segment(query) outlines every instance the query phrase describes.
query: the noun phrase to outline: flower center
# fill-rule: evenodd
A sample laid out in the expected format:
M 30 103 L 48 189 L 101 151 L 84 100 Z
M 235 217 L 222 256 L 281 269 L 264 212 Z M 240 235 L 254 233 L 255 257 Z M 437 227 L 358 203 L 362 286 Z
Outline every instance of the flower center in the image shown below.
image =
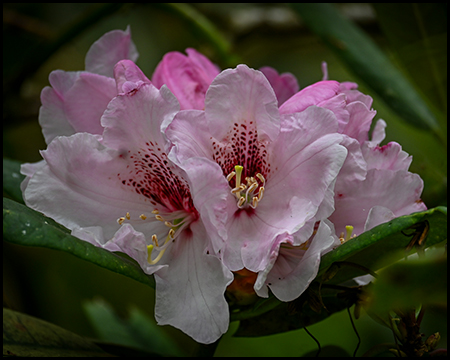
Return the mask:
M 235 195 L 237 199 L 237 206 L 241 209 L 249 206 L 255 210 L 257 206 L 262 199 L 264 194 L 265 186 L 265 179 L 261 173 L 257 173 L 254 177 L 246 177 L 245 180 L 246 184 L 242 183 L 242 178 L 243 166 L 237 164 L 234 171 L 227 175 L 227 181 L 231 181 L 235 176 L 235 188 L 231 188 L 231 193 Z
M 189 214 L 186 217 L 186 212 L 182 211 L 177 211 L 165 214 L 162 214 L 156 209 L 151 212 L 154 216 L 156 220 L 163 222 L 165 226 L 169 228 L 167 236 L 163 241 L 159 240 L 156 234 L 153 234 L 151 238 L 152 244 L 148 245 L 147 248 L 148 255 L 147 260 L 150 265 L 154 265 L 159 262 L 166 250 L 175 240 L 179 235 L 193 220 L 193 215 Z M 121 225 L 126 221 L 130 223 L 141 222 L 147 220 L 147 216 L 143 214 L 140 215 L 138 220 L 131 219 L 130 213 L 126 213 L 125 217 L 121 217 L 116 221 Z

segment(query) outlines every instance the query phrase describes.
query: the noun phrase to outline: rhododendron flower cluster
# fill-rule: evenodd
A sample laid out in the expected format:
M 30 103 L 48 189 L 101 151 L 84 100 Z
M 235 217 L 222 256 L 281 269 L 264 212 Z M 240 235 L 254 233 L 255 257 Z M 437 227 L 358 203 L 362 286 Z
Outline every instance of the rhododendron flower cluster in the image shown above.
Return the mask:
M 235 274 L 252 274 L 254 295 L 267 297 L 270 290 L 280 301 L 290 301 L 301 295 L 316 276 L 322 255 L 350 238 L 394 217 L 426 209 L 420 198 L 423 185 L 419 176 L 407 171 L 412 160 L 397 143 L 379 144 L 384 138 L 385 121 L 378 120 L 370 137 L 369 130 L 375 114 L 370 97 L 359 92 L 356 84 L 324 80 L 300 90 L 293 74 L 280 74 L 269 66 L 256 71 L 245 65 L 223 71 L 194 49 L 186 49 L 187 56 L 176 52 L 166 54 L 149 80 L 135 64 L 138 56 L 128 30 L 108 32 L 92 46 L 86 57 L 86 70 L 78 72 L 53 71 L 50 75 L 50 86 L 43 89 L 39 119 L 48 148 L 41 152 L 44 161 L 21 166 L 26 178 L 21 186 L 26 204 L 70 229 L 74 236 L 110 251 L 123 252 L 135 260 L 145 273 L 154 275 L 156 283 L 155 315 L 158 323 L 176 326 L 200 343 L 214 343 L 228 328 L 229 312 L 225 294 Z

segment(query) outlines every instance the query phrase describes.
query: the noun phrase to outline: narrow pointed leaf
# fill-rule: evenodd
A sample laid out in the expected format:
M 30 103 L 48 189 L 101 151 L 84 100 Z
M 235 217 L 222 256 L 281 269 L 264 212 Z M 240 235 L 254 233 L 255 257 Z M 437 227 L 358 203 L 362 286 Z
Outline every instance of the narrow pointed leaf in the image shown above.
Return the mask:
M 155 321 L 149 317 L 137 308 L 132 308 L 129 313 L 129 317 L 124 319 L 118 316 L 110 305 L 101 300 L 96 300 L 84 303 L 84 307 L 85 311 L 101 340 L 111 343 L 126 346 L 153 354 L 157 354 L 165 356 L 183 356 L 177 346 L 165 333 L 162 327 L 156 325 Z
M 354 73 L 383 98 L 386 103 L 404 119 L 415 126 L 432 131 L 439 139 L 444 140 L 444 135 L 441 131 L 435 116 L 407 78 L 395 67 L 387 57 L 366 34 L 351 22 L 346 19 L 338 12 L 333 4 L 315 3 L 297 3 L 291 5 L 306 23 L 341 59 L 347 66 Z
M 18 245 L 44 247 L 52 249 L 64 251 L 90 262 L 112 271 L 123 275 L 150 286 L 154 288 L 155 285 L 153 277 L 146 275 L 135 262 L 126 258 L 93 245 L 70 235 L 70 231 L 52 220 L 33 210 L 25 206 L 4 197 L 3 202 L 3 235 L 5 240 Z

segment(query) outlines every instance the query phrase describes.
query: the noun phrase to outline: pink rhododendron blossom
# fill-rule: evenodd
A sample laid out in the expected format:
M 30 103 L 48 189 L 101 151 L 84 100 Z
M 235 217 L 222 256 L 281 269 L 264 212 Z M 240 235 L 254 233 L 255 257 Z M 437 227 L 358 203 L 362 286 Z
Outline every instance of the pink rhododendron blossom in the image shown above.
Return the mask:
M 158 65 L 152 77 L 152 83 L 159 88 L 165 84 L 174 94 L 180 102 L 181 109 L 198 109 L 200 110 L 204 108 L 204 100 L 206 91 L 213 80 L 220 72 L 219 68 L 203 55 L 193 49 L 189 48 L 186 51 L 188 56 L 178 52 L 170 52 L 166 54 Z
M 334 112 L 339 122 L 339 132 L 347 136 L 342 143 L 348 149 L 348 156 L 337 178 L 335 188 L 335 210 L 329 219 L 334 223 L 336 230 L 344 239 L 348 239 L 346 227 L 351 226 L 353 235 L 358 235 L 380 224 L 399 216 L 427 209 L 420 198 L 423 187 L 423 182 L 417 174 L 409 173 L 408 169 L 412 159 L 407 153 L 402 150 L 400 145 L 394 142 L 380 147 L 380 143 L 385 137 L 386 122 L 378 119 L 369 141 L 369 132 L 371 124 L 376 113 L 372 108 L 372 97 L 363 94 L 357 90 L 357 84 L 349 82 L 339 83 L 335 81 L 324 80 L 303 89 L 284 103 L 280 108 L 280 112 L 284 113 L 301 112 L 309 106 L 317 106 L 324 107 Z
M 94 134 L 102 134 L 103 129 L 100 123 L 100 119 L 110 100 L 117 95 L 113 72 L 114 66 L 119 60 L 128 59 L 136 61 L 138 54 L 132 41 L 129 27 L 126 31 L 116 30 L 107 33 L 92 45 L 86 56 L 85 63 L 85 71 L 69 72 L 58 70 L 53 71 L 48 78 L 52 87 L 46 87 L 42 90 L 41 97 L 42 104 L 39 115 L 39 120 L 47 145 L 57 136 L 68 136 L 80 132 L 88 132 Z
M 280 106 L 287 100 L 299 91 L 299 86 L 296 78 L 293 74 L 289 73 L 284 73 L 280 75 L 276 70 L 270 67 L 265 66 L 259 69 L 266 77 L 271 85 L 277 97 L 278 101 L 278 106 Z
M 220 72 L 219 68 L 203 55 L 194 49 L 186 49 L 187 56 L 178 52 L 170 52 L 166 54 L 158 65 L 151 79 L 153 84 L 159 88 L 165 84 L 175 95 L 180 103 L 181 109 L 192 109 L 203 110 L 206 92 L 214 79 Z M 279 106 L 297 92 L 299 88 L 296 77 L 289 73 L 284 73 L 280 75 L 275 69 L 266 66 L 260 69 L 269 81 L 277 97 Z
M 285 115 L 279 115 L 278 101 L 270 84 L 263 74 L 244 65 L 240 65 L 235 69 L 226 70 L 216 77 L 206 93 L 205 111 L 180 111 L 165 132 L 174 145 L 169 157 L 185 170 L 193 188 L 216 194 L 219 201 L 205 201 L 198 209 L 209 233 L 213 235 L 214 249 L 233 272 L 245 268 L 253 272 L 263 271 L 271 261 L 272 249 L 282 243 L 288 242 L 295 246 L 305 243 L 312 233 L 314 222 L 326 218 L 332 209 L 334 181 L 348 152 L 340 143 L 344 137 L 337 133 L 338 123 L 335 115 L 329 110 L 313 106 L 300 113 Z M 204 183 L 204 179 L 216 179 L 220 176 L 219 180 Z
M 178 102 L 165 85 L 158 91 L 153 85 L 143 82 L 129 92 L 118 95 L 109 104 L 101 119 L 104 130 L 103 136 L 86 133 L 78 133 L 71 136 L 55 138 L 42 153 L 44 161 L 27 180 L 24 195 L 25 202 L 30 207 L 45 214 L 70 229 L 75 236 L 108 250 L 124 252 L 137 261 L 147 274 L 154 274 L 156 282 L 156 298 L 155 315 L 159 325 L 169 324 L 179 328 L 201 343 L 215 342 L 227 330 L 229 319 L 228 306 L 224 297 L 225 288 L 232 281 L 232 273 L 215 257 L 208 254 L 210 239 L 196 208 L 197 202 L 214 201 L 216 196 L 200 190 L 192 192 L 183 171 L 172 164 L 166 154 L 167 141 L 162 132 L 180 108 Z M 118 64 L 118 82 L 124 80 L 123 64 Z M 139 73 L 127 73 L 136 81 Z M 212 176 L 203 182 L 215 181 Z
M 366 174 L 364 178 L 360 179 L 355 178 L 351 179 L 338 176 L 335 188 L 335 211 L 329 218 L 334 224 L 338 234 L 346 233 L 346 227 L 351 225 L 354 235 L 358 235 L 396 217 L 426 210 L 426 206 L 420 199 L 423 188 L 423 182 L 419 175 L 412 173 L 408 171 L 412 158 L 404 151 L 398 143 L 393 142 L 380 146 L 372 140 L 361 143 L 361 149 L 366 165 Z M 385 125 L 384 121 L 380 120 L 377 125 Z M 379 126 L 377 131 L 384 130 L 384 126 Z M 349 235 L 343 235 L 344 240 L 348 239 Z M 345 172 L 345 164 L 342 171 Z
M 291 301 L 301 295 L 317 275 L 321 256 L 355 234 L 359 234 L 395 217 L 427 209 L 420 199 L 423 183 L 419 176 L 408 171 L 412 158 L 395 142 L 380 146 L 385 137 L 386 122 L 378 119 L 371 134 L 370 129 L 376 113 L 372 108 L 372 98 L 359 92 L 355 83 L 327 80 L 326 66 L 324 79 L 301 90 L 294 75 L 266 67 L 256 71 L 244 65 L 222 71 L 202 54 L 188 47 L 186 54 L 170 51 L 159 63 L 150 81 L 135 63 L 138 55 L 128 28 L 107 33 L 93 44 L 86 56 L 85 71 L 73 72 L 53 71 L 49 78 L 51 86 L 42 89 L 39 119 L 48 148 L 41 152 L 44 160 L 35 164 L 24 164 L 20 170 L 26 177 L 21 186 L 26 204 L 70 229 L 73 235 L 109 251 L 123 252 L 136 260 L 145 273 L 154 275 L 156 283 L 155 317 L 160 325 L 169 324 L 180 329 L 201 343 L 213 343 L 228 329 L 229 311 L 224 295 L 236 272 L 243 279 L 230 288 L 245 301 L 253 301 L 256 296 L 267 297 L 270 291 L 281 301 Z

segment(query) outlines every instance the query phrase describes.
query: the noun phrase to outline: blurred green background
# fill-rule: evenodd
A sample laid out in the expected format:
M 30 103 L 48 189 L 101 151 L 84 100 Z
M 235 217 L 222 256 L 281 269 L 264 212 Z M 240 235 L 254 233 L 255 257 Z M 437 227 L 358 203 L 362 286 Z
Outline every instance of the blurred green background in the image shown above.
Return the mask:
M 420 174 L 426 184 L 422 198 L 429 208 L 446 204 L 447 151 L 446 146 L 447 92 L 447 4 L 426 4 L 419 7 L 398 4 L 394 7 L 366 4 L 336 4 L 339 12 L 358 26 L 383 50 L 395 65 L 413 84 L 436 115 L 443 135 L 440 140 L 430 132 L 414 127 L 390 109 L 368 84 L 363 82 L 319 37 L 306 26 L 299 13 L 287 5 L 270 3 L 262 4 L 193 4 L 187 8 L 157 4 L 3 4 L 3 156 L 25 162 L 40 161 L 39 151 L 46 148 L 37 120 L 40 103 L 40 92 L 48 83 L 48 74 L 55 69 L 70 71 L 84 70 L 84 57 L 91 44 L 109 30 L 131 28 L 132 37 L 140 54 L 137 64 L 149 78 L 164 54 L 169 51 L 183 51 L 189 46 L 197 49 L 223 68 L 245 63 L 251 67 L 272 66 L 280 72 L 292 72 L 302 88 L 322 79 L 321 62 L 326 60 L 330 79 L 357 82 L 361 91 L 372 96 L 377 116 L 387 122 L 387 141 L 397 141 L 414 158 L 410 171 Z M 119 275 L 114 274 L 64 253 L 45 249 L 26 248 L 4 243 L 4 298 L 13 308 L 49 321 L 80 334 L 95 337 L 95 333 L 83 309 L 83 302 L 101 297 L 124 317 L 132 306 L 136 306 L 153 317 L 154 294 L 151 288 Z M 236 324 L 232 324 L 219 345 L 216 356 L 300 356 L 318 348 L 315 342 L 302 330 L 260 338 L 232 338 Z M 346 311 L 308 328 L 324 347 L 329 345 L 327 357 L 352 354 L 358 342 Z M 362 340 L 358 356 L 374 345 L 394 340 L 392 334 L 364 313 L 355 323 Z M 422 331 L 427 335 L 439 331 L 444 336 L 439 347 L 446 347 L 446 308 L 430 308 L 425 315 Z M 162 327 L 187 353 L 195 351 L 197 344 L 175 328 Z M 207 33 L 208 20 L 215 28 L 212 33 Z M 184 10 L 195 11 L 192 16 Z M 217 29 L 219 37 L 214 37 Z

